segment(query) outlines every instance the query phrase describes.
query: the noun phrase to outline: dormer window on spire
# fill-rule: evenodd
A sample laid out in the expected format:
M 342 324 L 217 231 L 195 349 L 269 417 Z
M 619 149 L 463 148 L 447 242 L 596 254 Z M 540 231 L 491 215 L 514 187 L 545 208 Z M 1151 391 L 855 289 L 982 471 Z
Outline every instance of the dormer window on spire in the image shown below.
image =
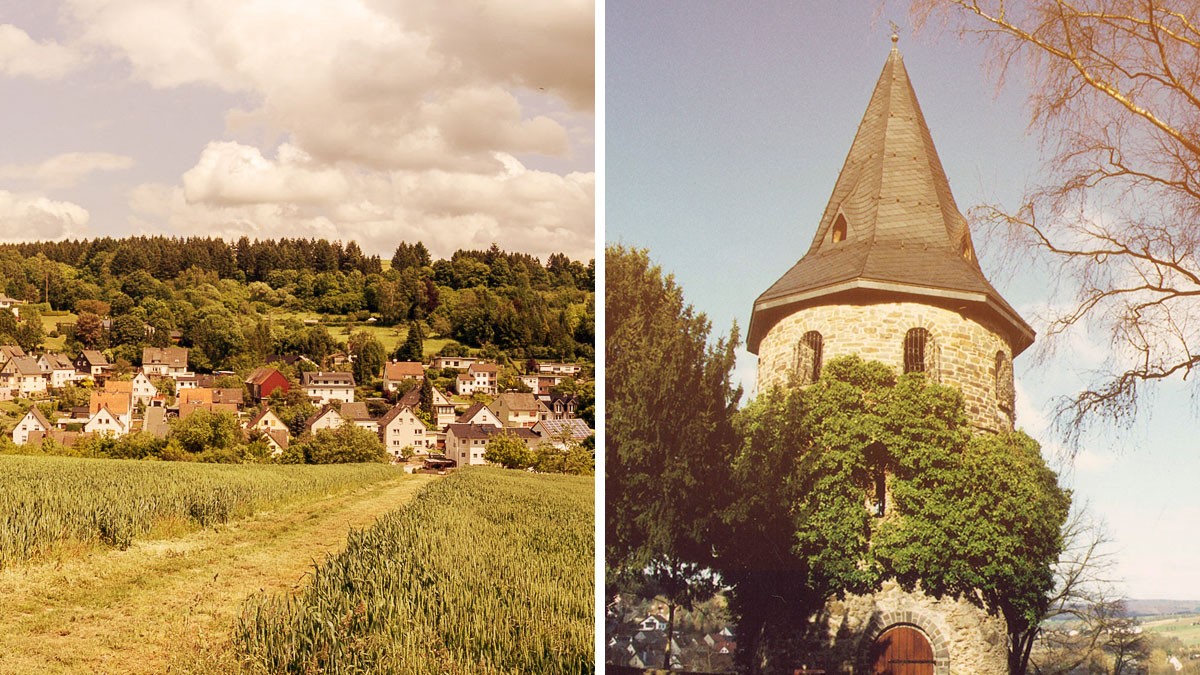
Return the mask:
M 844 216 L 840 213 L 839 213 L 831 229 L 831 239 L 832 243 L 837 243 L 845 240 L 847 236 L 847 222 Z

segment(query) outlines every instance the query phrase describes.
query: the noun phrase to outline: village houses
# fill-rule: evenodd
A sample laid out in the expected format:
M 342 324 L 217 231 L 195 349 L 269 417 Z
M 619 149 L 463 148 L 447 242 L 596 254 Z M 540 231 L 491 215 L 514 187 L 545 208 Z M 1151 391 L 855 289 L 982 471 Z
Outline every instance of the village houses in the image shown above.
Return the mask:
M 497 394 L 498 378 L 498 365 L 488 363 L 474 363 L 468 368 L 467 372 L 458 376 L 456 382 L 457 393 L 461 396 L 468 396 L 478 393 L 493 395 Z
M 314 434 L 322 430 L 332 430 L 340 427 L 346 422 L 338 410 L 331 405 L 327 404 L 305 420 L 304 426 L 309 433 Z
M 11 435 L 14 443 L 19 444 L 25 444 L 28 440 L 31 432 L 46 432 L 53 428 L 53 426 L 37 406 L 33 406 L 29 410 L 18 422 Z
M 451 424 L 446 429 L 445 456 L 457 462 L 459 466 L 487 464 L 484 458 L 488 442 L 495 434 L 508 434 L 514 436 L 526 444 L 532 449 L 541 441 L 540 437 L 529 428 L 507 428 L 485 424 Z
M 199 409 L 240 415 L 244 396 L 259 406 L 277 390 L 286 394 L 291 384 L 281 371 L 271 366 L 256 367 L 243 381 L 244 387 L 215 387 L 219 374 L 198 374 L 188 370 L 188 349 L 182 347 L 144 348 L 142 367 L 122 379 L 112 378 L 112 365 L 101 350 L 82 349 L 74 359 L 62 354 L 27 355 L 16 345 L 0 345 L 0 396 L 46 397 L 69 384 L 96 382 L 86 406 L 61 413 L 57 420 L 32 406 L 10 432 L 15 443 L 39 442 L 46 437 L 69 443 L 89 434 L 121 436 L 140 430 L 164 439 L 170 432 L 170 419 L 187 419 Z M 422 413 L 421 386 L 410 387 L 382 417 L 374 417 L 366 402 L 355 401 L 355 380 L 351 372 L 300 372 L 302 389 L 319 409 L 303 423 L 306 434 L 351 424 L 377 434 L 392 459 L 414 455 L 435 455 L 442 450 L 457 464 L 481 464 L 488 440 L 498 433 L 513 434 L 533 448 L 544 439 L 532 427 L 556 416 L 549 406 L 551 395 L 511 392 L 497 395 L 499 366 L 471 357 L 448 357 L 434 360 L 435 367 L 467 369 L 458 382 L 458 394 L 496 396 L 490 405 L 475 401 L 460 414 L 449 394 L 432 386 L 432 412 L 428 426 Z M 263 442 L 276 454 L 288 448 L 291 432 L 276 413 L 265 406 L 242 423 L 245 441 Z M 393 392 L 405 381 L 421 382 L 426 367 L 418 362 L 389 362 L 383 367 L 384 393 Z M 175 397 L 168 407 L 171 388 L 164 389 L 162 380 L 171 380 Z M 559 380 L 559 374 L 537 376 Z
M 143 349 L 142 362 L 142 372 L 149 376 L 156 377 L 169 377 L 174 378 L 189 375 L 188 366 L 188 349 L 181 347 L 147 347 Z
M 447 425 L 456 421 L 457 415 L 453 403 L 437 388 L 433 386 L 432 391 L 433 423 L 437 428 L 442 429 Z M 415 411 L 421 407 L 421 388 L 414 388 L 405 393 L 398 401 L 397 405 L 407 405 Z
M 351 423 L 359 427 L 375 433 L 379 431 L 379 421 L 372 417 L 365 402 L 342 403 L 339 413 L 346 423 Z
M 379 428 L 385 448 L 394 459 L 403 456 L 404 450 L 408 448 L 415 453 L 425 454 L 435 448 L 436 432 L 430 432 L 409 405 L 395 405 L 379 421 Z
M 105 378 L 112 366 L 102 352 L 95 350 L 88 350 L 86 349 L 81 351 L 74 361 L 75 368 L 86 377 L 90 377 L 94 380 L 99 381 Z
M 497 396 L 493 401 L 490 407 L 503 426 L 532 428 L 539 420 L 538 411 L 541 406 L 535 395 L 530 393 L 506 392 Z
M 47 393 L 47 381 L 35 358 L 30 356 L 17 356 L 10 359 L 0 367 L 0 387 L 9 391 L 13 395 L 27 397 L 40 395 Z
M 329 371 L 325 372 L 303 372 L 301 378 L 301 383 L 307 395 L 316 402 L 323 405 L 332 401 L 353 402 L 355 395 L 354 390 L 356 385 L 353 375 L 346 372 Z
M 424 368 L 421 363 L 406 361 L 398 362 L 392 361 L 384 365 L 383 383 L 385 392 L 395 392 L 405 380 L 421 381 L 424 376 Z
M 80 379 L 80 375 L 71 359 L 62 354 L 47 353 L 38 357 L 37 361 L 39 368 L 48 381 L 47 386 L 51 389 L 59 389 Z

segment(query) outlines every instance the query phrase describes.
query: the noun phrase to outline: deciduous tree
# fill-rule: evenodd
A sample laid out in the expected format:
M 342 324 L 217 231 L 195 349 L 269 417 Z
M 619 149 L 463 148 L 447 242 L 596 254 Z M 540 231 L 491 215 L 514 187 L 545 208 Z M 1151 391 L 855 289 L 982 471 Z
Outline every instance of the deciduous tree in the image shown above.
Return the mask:
M 386 352 L 382 343 L 372 334 L 366 331 L 359 331 L 350 336 L 348 343 L 348 349 L 355 359 L 353 365 L 353 373 L 357 382 L 362 385 L 368 385 L 378 379 L 386 361 Z
M 176 419 L 171 425 L 171 439 L 184 450 L 194 454 L 213 449 L 229 449 L 241 441 L 240 430 L 235 414 L 227 412 L 214 412 L 202 409 L 197 409 L 185 419 Z
M 321 430 L 305 441 L 295 444 L 295 452 L 301 454 L 307 463 L 314 464 L 376 462 L 384 462 L 387 458 L 386 452 L 377 434 L 354 424 L 345 424 L 337 428 Z
M 989 46 L 1002 79 L 1007 68 L 1019 67 L 1030 89 L 1028 97 L 1032 127 L 1040 132 L 1047 160 L 1039 182 L 1016 208 L 988 204 L 972 211 L 977 218 L 1001 227 L 1012 235 L 1019 251 L 1042 251 L 1074 290 L 1073 297 L 1055 298 L 1051 305 L 1061 307 L 1045 332 L 1053 339 L 1083 328 L 1107 332 L 1113 346 L 1099 377 L 1060 405 L 1057 418 L 1068 439 L 1075 440 L 1091 421 L 1133 422 L 1143 386 L 1189 373 L 1200 364 L 1200 320 L 1195 299 L 1200 298 L 1199 233 L 1194 225 L 1200 216 L 1200 7 L 1196 0 L 1032 0 L 1020 4 L 996 0 L 913 0 L 918 22 L 936 13 L 961 30 L 980 36 Z
M 91 349 L 103 347 L 105 343 L 105 332 L 102 319 L 99 315 L 85 311 L 78 315 L 74 328 L 74 338 L 86 348 Z
M 535 460 L 535 454 L 524 441 L 511 434 L 497 433 L 489 438 L 484 455 L 486 461 L 511 469 L 524 469 L 532 466 Z
M 728 459 L 735 445 L 731 417 L 741 392 L 730 383 L 738 339 L 735 326 L 730 337 L 709 344 L 710 321 L 684 302 L 682 290 L 642 251 L 612 245 L 606 249 L 606 524 L 606 564 L 610 567 L 609 586 L 616 589 L 624 580 L 639 579 L 638 586 L 654 585 L 675 604 L 687 603 L 693 586 L 675 581 L 692 579 L 710 564 L 718 509 L 714 497 L 727 482 Z

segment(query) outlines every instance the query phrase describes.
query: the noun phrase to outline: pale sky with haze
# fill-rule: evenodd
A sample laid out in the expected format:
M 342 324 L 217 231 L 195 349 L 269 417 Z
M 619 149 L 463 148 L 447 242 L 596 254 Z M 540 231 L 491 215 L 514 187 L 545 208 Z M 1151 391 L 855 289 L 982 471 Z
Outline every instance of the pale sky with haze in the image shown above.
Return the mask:
M 325 2 L 294 0 L 61 0 L 53 2 L 0 1 L 0 95 L 5 142 L 0 148 L 0 241 L 150 234 L 353 239 L 367 252 L 390 256 L 399 241 L 423 241 L 436 257 L 448 256 L 458 248 L 500 247 L 545 257 L 559 251 L 584 261 L 595 255 L 594 4 L 589 0 L 496 0 L 486 3 L 368 0 Z
M 1014 207 L 1027 186 L 1036 182 L 1041 157 L 1036 134 L 1027 133 L 1026 91 L 1019 70 L 998 91 L 981 46 L 928 27 L 915 36 L 908 26 L 907 3 L 858 0 L 847 2 L 763 2 L 748 6 L 731 2 L 651 3 L 611 0 L 606 5 L 605 241 L 643 248 L 680 284 L 688 301 L 711 318 L 715 333 L 724 334 L 735 320 L 744 334 L 755 298 L 788 270 L 807 250 L 890 48 L 889 19 L 901 24 L 899 47 L 961 212 L 986 201 Z M 1171 382 L 1148 398 L 1137 428 L 1119 435 L 1109 428 L 1088 437 L 1074 463 L 1063 463 L 1060 446 L 1048 427 L 1053 397 L 1074 393 L 1104 361 L 1107 340 L 1079 332 L 1048 353 L 1043 339 L 1016 360 L 1018 395 L 1017 424 L 1042 442 L 1045 455 L 1063 473 L 1063 482 L 1105 520 L 1128 597 L 1200 600 L 1200 540 L 1193 535 L 1200 516 L 1200 442 L 1192 431 L 1199 424 L 1191 383 Z M 1026 320 L 1044 334 L 1046 308 L 1069 298 L 1069 292 L 1027 259 L 1001 257 L 997 242 L 972 229 L 984 273 Z M 743 350 L 736 374 L 752 398 L 756 358 Z

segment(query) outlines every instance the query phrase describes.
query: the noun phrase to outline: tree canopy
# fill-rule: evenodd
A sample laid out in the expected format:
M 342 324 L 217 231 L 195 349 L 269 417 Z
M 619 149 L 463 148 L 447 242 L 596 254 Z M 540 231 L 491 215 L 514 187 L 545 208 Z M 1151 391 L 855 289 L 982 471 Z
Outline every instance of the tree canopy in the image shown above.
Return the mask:
M 315 464 L 378 462 L 387 462 L 387 453 L 377 434 L 354 424 L 346 423 L 334 429 L 322 429 L 306 439 L 291 445 L 285 453 L 285 460 Z
M 532 466 L 536 458 L 534 453 L 525 442 L 521 440 L 514 435 L 505 433 L 499 433 L 491 436 L 488 441 L 484 455 L 484 459 L 490 463 L 499 464 L 505 468 L 516 469 L 524 469 Z
M 451 338 L 476 349 L 495 347 L 519 358 L 594 359 L 594 265 L 557 255 L 543 263 L 535 256 L 498 249 L 456 251 L 447 259 L 433 261 L 422 243 L 401 244 L 389 270 L 378 257 L 365 255 L 356 244 L 312 239 L 240 240 L 232 244 L 215 238 L 171 238 L 157 236 L 0 244 L 0 291 L 28 303 L 44 300 L 50 310 L 76 312 L 71 348 L 118 348 L 127 359 L 147 343 L 169 347 L 174 331 L 182 334 L 180 345 L 191 348 L 197 370 L 244 368 L 269 353 L 304 354 L 318 362 L 342 346 L 320 334 L 323 326 L 295 325 L 268 317 L 318 314 L 322 321 L 374 322 L 383 326 L 418 325 L 429 330 L 414 337 Z M 41 340 L 40 322 L 23 323 L 25 335 L 14 334 L 19 326 L 0 325 L 0 333 L 33 345 Z M 21 311 L 35 311 L 29 303 Z
M 640 251 L 612 245 L 606 249 L 606 524 L 606 562 L 611 565 L 640 568 L 659 555 L 697 561 L 709 558 L 710 529 L 715 513 L 707 497 L 725 481 L 729 452 L 734 445 L 730 418 L 741 392 L 730 384 L 737 334 L 709 345 L 710 325 L 706 317 L 685 304 L 681 289 Z
M 352 369 L 356 382 L 363 384 L 370 384 L 380 377 L 387 358 L 385 347 L 373 334 L 366 331 L 359 331 L 351 335 L 348 341 L 348 349 L 354 360 Z

